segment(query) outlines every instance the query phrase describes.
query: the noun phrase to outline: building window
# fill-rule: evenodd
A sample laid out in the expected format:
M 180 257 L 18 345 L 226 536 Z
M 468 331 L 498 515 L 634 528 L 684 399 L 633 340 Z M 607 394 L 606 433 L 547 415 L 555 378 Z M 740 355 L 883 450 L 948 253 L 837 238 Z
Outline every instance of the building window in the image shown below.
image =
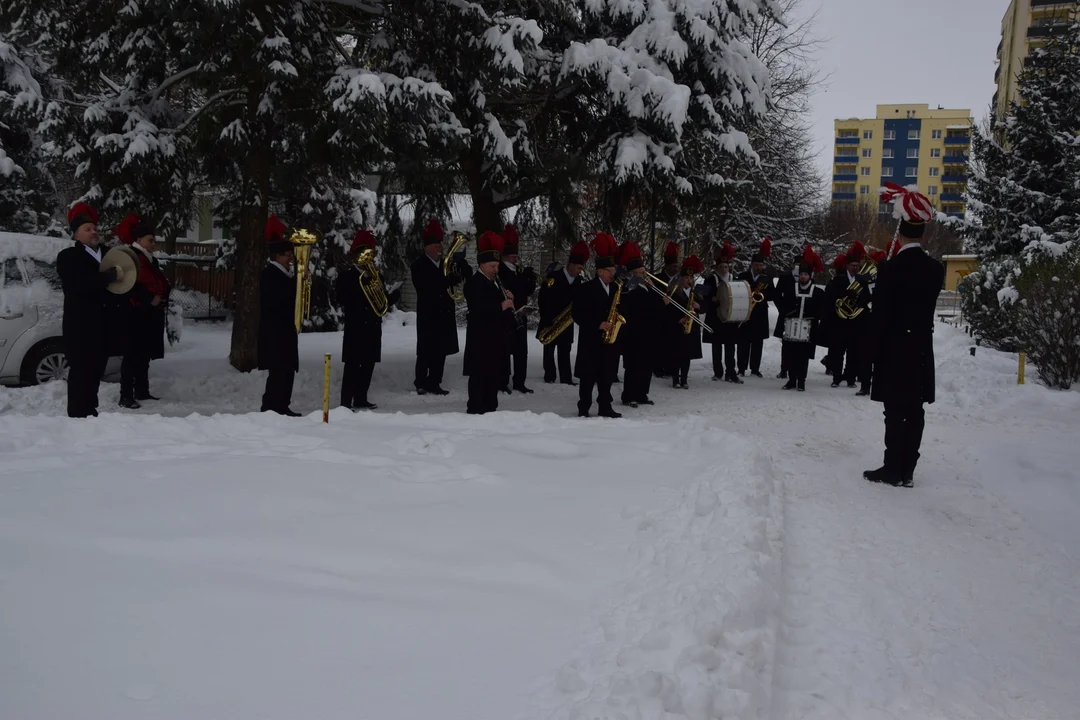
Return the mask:
M 890 148 L 884 148 L 882 154 L 882 159 L 890 159 L 894 158 L 894 150 Z
M 935 148 L 931 149 L 931 158 L 940 158 L 941 156 L 941 148 Z
M 938 129 L 934 129 L 936 130 L 932 130 L 932 139 L 941 139 L 942 137 L 942 130 Z
M 842 147 L 837 149 L 837 157 L 858 157 L 858 149 L 853 147 Z
M 838 133 L 838 138 L 858 138 L 858 130 L 839 130 Z
M 869 148 L 865 148 L 863 149 L 862 150 L 862 158 L 871 158 L 872 156 L 872 150 Z
M 917 129 L 912 129 L 908 131 L 908 140 L 920 140 L 920 131 Z
M 905 173 L 906 177 L 910 178 L 917 177 L 918 173 L 918 167 L 907 167 Z
M 860 188 L 860 195 L 868 195 L 870 192 L 870 186 L 868 185 L 861 185 Z
M 928 190 L 929 196 L 934 197 L 932 196 L 937 196 L 938 192 L 938 186 L 932 185 L 927 188 L 929 189 Z
M 893 167 L 883 167 L 881 172 L 882 177 L 893 177 L 894 171 Z
M 872 130 L 866 130 L 865 132 L 864 130 L 862 136 L 864 140 L 870 140 L 873 138 L 873 134 Z
M 940 168 L 935 167 L 931 167 L 929 170 L 929 177 L 940 177 Z
M 878 213 L 882 215 L 888 215 L 892 213 L 893 209 L 891 204 L 880 203 L 878 209 Z
M 908 148 L 907 153 L 907 158 L 909 159 L 918 158 L 919 154 L 918 148 Z
M 866 166 L 860 168 L 860 175 L 863 176 L 870 176 L 871 172 L 871 168 L 869 167 L 864 167 Z
M 896 134 L 895 130 L 884 130 L 884 140 L 896 140 Z

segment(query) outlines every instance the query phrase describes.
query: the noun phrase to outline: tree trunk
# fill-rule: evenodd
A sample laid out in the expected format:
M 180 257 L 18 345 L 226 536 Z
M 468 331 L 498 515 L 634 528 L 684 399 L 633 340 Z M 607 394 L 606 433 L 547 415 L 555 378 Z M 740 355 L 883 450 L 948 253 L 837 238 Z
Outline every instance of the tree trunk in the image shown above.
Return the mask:
M 477 236 L 489 230 L 500 234 L 504 228 L 501 214 L 496 204 L 492 191 L 485 181 L 483 174 L 483 157 L 478 145 L 474 145 L 461 159 L 461 167 L 467 182 L 473 206 L 473 217 Z
M 249 372 L 258 366 L 258 333 L 260 317 L 260 295 L 261 273 L 266 261 L 266 249 L 264 230 L 267 221 L 271 163 L 268 151 L 264 145 L 255 148 L 245 162 L 243 182 L 243 205 L 240 210 L 235 252 L 235 299 L 229 363 L 240 372 Z

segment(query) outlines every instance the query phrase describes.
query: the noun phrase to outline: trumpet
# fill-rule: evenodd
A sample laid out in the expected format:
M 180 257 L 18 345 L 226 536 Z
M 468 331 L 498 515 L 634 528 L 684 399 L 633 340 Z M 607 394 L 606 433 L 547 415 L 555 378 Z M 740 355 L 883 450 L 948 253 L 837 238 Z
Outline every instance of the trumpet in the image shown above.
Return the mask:
M 385 291 L 385 287 L 375 264 L 375 249 L 369 247 L 358 254 L 354 263 L 360 270 L 359 284 L 376 317 L 383 317 L 389 309 L 390 303 Z
M 695 323 L 707 332 L 711 334 L 714 332 L 710 326 L 700 319 L 696 313 L 692 311 L 693 294 L 691 291 L 688 305 L 691 307 L 684 307 L 678 303 L 672 303 L 672 306 L 676 308 L 687 317 L 682 321 L 685 334 L 690 334 L 691 323 Z M 646 276 L 655 283 L 664 286 L 667 291 L 661 291 L 656 285 L 646 282 L 646 286 L 661 296 L 671 298 L 679 285 L 675 282 L 667 283 L 646 270 Z
M 454 263 L 454 257 L 468 241 L 468 237 L 463 233 L 456 231 L 452 235 L 452 242 L 450 247 L 443 259 L 443 271 L 445 278 L 456 277 L 463 281 Z M 463 301 L 464 297 L 463 282 L 458 282 L 446 288 L 449 295 L 455 302 Z

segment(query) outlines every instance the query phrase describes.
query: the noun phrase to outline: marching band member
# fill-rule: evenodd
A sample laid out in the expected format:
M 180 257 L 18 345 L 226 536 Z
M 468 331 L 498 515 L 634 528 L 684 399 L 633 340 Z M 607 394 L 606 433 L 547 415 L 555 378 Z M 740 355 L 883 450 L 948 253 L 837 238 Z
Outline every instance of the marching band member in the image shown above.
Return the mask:
M 858 272 L 866 254 L 865 248 L 861 242 L 855 241 L 845 256 L 845 266 L 830 283 L 827 294 L 832 307 L 827 311 L 835 316 L 832 335 L 829 339 L 829 356 L 833 365 L 833 381 L 830 387 L 837 388 L 844 381 L 849 388 L 855 388 L 861 367 L 859 356 L 869 312 L 865 311 L 857 318 L 847 318 L 840 315 L 835 303 L 853 294 L 848 287 L 859 278 Z M 855 298 L 859 307 L 869 308 L 869 291 L 866 282 L 864 278 Z
M 752 256 L 751 268 L 736 278 L 749 283 L 752 294 L 761 293 L 765 300 L 753 306 L 750 317 L 740 328 L 741 333 L 738 348 L 738 374 L 744 377 L 748 366 L 752 375 L 759 378 L 763 377 L 760 369 L 764 340 L 769 337 L 768 302 L 773 299 L 773 285 L 771 277 L 766 273 L 765 261 L 771 254 L 771 238 L 765 238 L 760 245 L 759 252 Z
M 164 357 L 164 339 L 166 327 L 166 314 L 170 285 L 153 253 L 155 239 L 153 228 L 131 212 L 114 231 L 123 244 L 131 246 L 135 252 L 138 263 L 136 283 L 126 298 L 128 305 L 124 313 L 126 317 L 126 345 L 121 368 L 121 391 L 119 405 L 131 409 L 139 409 L 141 401 L 158 399 L 150 394 L 148 376 L 150 361 Z
M 344 365 L 341 390 L 341 405 L 354 411 L 366 409 L 376 409 L 377 405 L 369 401 L 368 395 L 375 364 L 381 362 L 381 350 L 383 317 L 372 305 L 360 282 L 364 270 L 355 263 L 362 252 L 376 249 L 376 238 L 370 230 L 362 229 L 356 233 L 349 250 L 346 267 L 339 273 L 335 283 L 337 298 L 343 312 L 342 361 Z M 387 295 L 388 307 L 395 305 L 399 296 L 399 290 Z M 381 277 L 368 279 L 370 283 L 378 283 L 386 294 Z
M 838 327 L 839 320 L 835 312 L 829 310 L 821 317 L 819 323 L 819 337 L 818 344 L 826 347 L 826 353 L 821 362 L 824 366 L 826 374 L 835 378 L 840 377 L 843 372 L 842 361 L 839 371 L 834 367 L 835 363 L 834 358 L 830 350 L 840 329 Z M 831 268 L 832 279 L 834 279 L 846 271 L 847 263 L 847 253 L 841 253 L 834 259 Z M 837 297 L 833 297 L 833 287 L 832 280 L 826 286 L 826 302 L 835 304 Z
M 523 311 L 536 289 L 537 277 L 534 271 L 530 268 L 521 269 L 518 265 L 519 259 L 519 237 L 515 227 L 511 224 L 506 224 L 503 235 L 504 247 L 502 251 L 502 261 L 498 268 L 499 276 L 503 288 L 513 294 L 515 306 L 515 324 L 509 340 L 509 352 L 506 359 L 501 388 L 506 394 L 511 394 L 511 374 L 510 361 L 513 359 L 512 389 L 525 394 L 533 394 L 532 390 L 525 385 L 528 368 L 528 334 L 527 321 Z
M 537 334 L 538 338 L 554 324 L 557 317 L 571 306 L 576 290 L 584 283 L 581 273 L 590 256 L 588 245 L 580 240 L 571 249 L 566 267 L 552 269 L 538 293 L 539 320 Z M 574 326 L 572 322 L 554 341 L 544 345 L 543 355 L 544 383 L 555 383 L 557 378 L 563 384 L 575 386 L 570 356 L 574 338 Z
M 824 271 L 824 266 L 819 256 L 807 244 L 800 262 L 799 273 L 794 289 L 792 304 L 785 310 L 785 327 L 782 343 L 782 354 L 786 356 L 789 377 L 782 389 L 804 391 L 808 371 L 808 366 L 816 351 L 816 333 L 819 319 L 825 310 L 825 292 L 813 284 L 814 273 Z
M 691 360 L 702 358 L 702 341 L 700 328 L 688 317 L 672 306 L 678 304 L 696 314 L 701 308 L 695 288 L 696 276 L 704 271 L 703 264 L 695 254 L 684 259 L 678 281 L 679 285 L 671 299 L 671 303 L 665 311 L 667 315 L 666 321 L 669 325 L 670 346 L 673 351 L 672 358 L 675 364 L 675 370 L 672 376 L 672 388 L 688 389 L 688 376 Z
M 663 269 L 656 273 L 657 278 L 667 285 L 678 278 L 680 269 L 679 260 L 680 249 L 678 244 L 673 241 L 668 241 L 663 254 Z M 669 377 L 674 373 L 670 349 L 666 346 L 661 346 L 657 351 L 655 362 L 655 376 L 661 378 Z
M 98 417 L 98 390 L 108 357 L 106 342 L 106 314 L 107 292 L 105 286 L 117 279 L 114 267 L 102 272 L 100 265 L 102 258 L 97 227 L 98 216 L 95 210 L 81 201 L 69 210 L 67 217 L 71 234 L 75 244 L 58 253 L 56 265 L 64 296 L 62 331 L 65 353 L 69 369 L 67 383 L 67 411 L 70 418 Z
M 444 230 L 433 218 L 422 233 L 423 254 L 411 264 L 411 277 L 417 296 L 416 318 L 417 346 L 414 386 L 418 394 L 448 395 L 448 391 L 441 387 L 444 373 L 446 357 L 459 353 L 459 345 L 455 303 L 448 293 L 449 289 L 461 283 L 472 272 L 463 257 L 455 258 L 458 274 L 445 275 L 441 265 Z
M 463 374 L 468 377 L 467 414 L 484 414 L 498 410 L 498 396 L 508 349 L 510 327 L 514 322 L 514 300 L 512 294 L 501 287 L 498 276 L 504 245 L 504 238 L 488 230 L 477 239 L 477 270 L 465 283 L 464 291 L 468 312 Z
M 274 215 L 269 216 L 264 232 L 269 260 L 262 272 L 260 290 L 260 317 L 258 337 L 258 369 L 268 371 L 261 408 L 262 412 L 273 412 L 290 417 L 300 417 L 290 407 L 295 375 L 298 370 L 298 336 L 295 324 L 295 308 L 297 285 L 292 266 L 295 260 L 293 244 L 283 238 L 287 227 Z
M 888 183 L 882 201 L 894 203 L 894 217 L 899 218 L 898 253 L 877 271 L 871 329 L 873 337 L 873 365 L 872 400 L 883 403 L 885 422 L 885 454 L 883 467 L 863 473 L 867 480 L 905 487 L 913 487 L 913 475 L 918 461 L 925 420 L 923 404 L 935 402 L 933 331 L 937 298 L 944 284 L 945 272 L 943 265 L 929 256 L 922 248 L 920 242 L 927 224 L 934 216 L 934 210 L 929 200 L 914 186 L 903 187 Z
M 785 318 L 794 306 L 794 294 L 800 273 L 801 259 L 797 259 L 793 265 L 790 274 L 779 275 L 775 289 L 774 304 L 778 311 L 778 315 L 774 330 L 773 336 L 782 340 L 783 336 Z M 787 363 L 787 356 L 782 350 L 781 357 L 781 369 L 776 379 L 787 379 L 789 370 Z
M 731 268 L 735 255 L 735 248 L 729 243 L 725 243 L 715 256 L 715 273 L 709 278 L 705 280 L 702 286 L 707 300 L 706 311 L 713 332 L 704 331 L 703 341 L 711 346 L 711 354 L 713 366 L 713 381 L 722 380 L 741 385 L 744 381 L 738 376 L 736 364 L 736 349 L 739 337 L 739 328 L 737 324 L 717 322 L 717 306 L 716 299 L 718 291 L 722 284 L 732 283 L 733 279 Z
M 592 242 L 592 249 L 595 254 L 596 277 L 579 288 L 574 298 L 572 312 L 575 323 L 582 329 L 575 366 L 575 375 L 579 380 L 578 417 L 589 417 L 595 387 L 599 416 L 609 418 L 623 417 L 612 408 L 611 387 L 616 358 L 614 345 L 603 342 L 603 334 L 612 329 L 611 318 L 618 305 L 613 306 L 621 292 L 614 284 L 617 247 L 614 237 L 606 233 L 598 233 Z
M 626 319 L 626 325 L 619 334 L 621 344 L 625 371 L 621 399 L 623 405 L 636 408 L 640 405 L 654 405 L 649 396 L 653 371 L 653 360 L 663 307 L 670 299 L 650 290 L 648 286 L 651 282 L 646 273 L 640 248 L 637 244 L 627 241 L 619 248 L 618 261 L 625 271 L 628 281 L 622 295 L 620 310 Z

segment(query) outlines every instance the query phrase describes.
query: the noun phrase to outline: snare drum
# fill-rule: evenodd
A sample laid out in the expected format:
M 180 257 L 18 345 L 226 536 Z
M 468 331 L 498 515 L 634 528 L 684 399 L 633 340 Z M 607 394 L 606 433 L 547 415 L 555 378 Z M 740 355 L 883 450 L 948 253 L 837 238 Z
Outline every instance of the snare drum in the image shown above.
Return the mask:
M 812 323 L 811 319 L 805 318 L 787 318 L 784 322 L 783 340 L 785 341 L 806 343 L 810 342 Z
M 750 284 L 744 281 L 734 281 L 728 284 L 718 280 L 717 295 L 716 299 L 717 309 L 716 314 L 721 323 L 742 323 L 749 320 L 753 304 L 751 300 L 751 289 Z

